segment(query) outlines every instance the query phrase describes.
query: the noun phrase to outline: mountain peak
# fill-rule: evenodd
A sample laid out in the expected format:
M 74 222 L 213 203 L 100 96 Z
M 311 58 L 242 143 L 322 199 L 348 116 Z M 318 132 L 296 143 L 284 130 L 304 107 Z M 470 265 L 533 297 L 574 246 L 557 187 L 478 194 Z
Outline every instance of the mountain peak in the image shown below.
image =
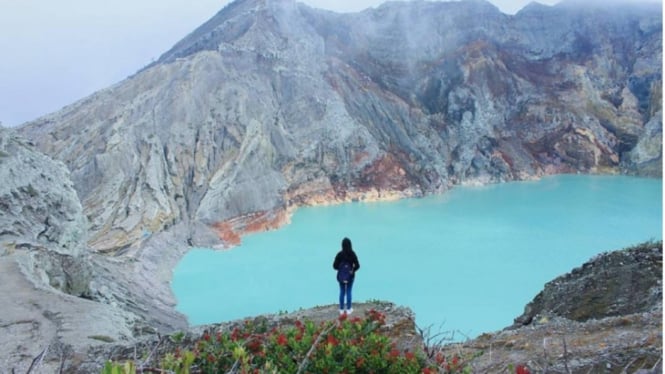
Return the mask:
M 520 13 L 536 11 L 541 11 L 549 9 L 552 6 L 543 4 L 537 1 L 531 1 L 521 9 L 517 12 Z
M 237 0 L 230 3 L 209 20 L 189 34 L 161 56 L 155 64 L 171 62 L 178 58 L 185 57 L 203 50 L 217 50 L 221 44 L 233 42 L 242 36 L 254 25 L 258 23 L 273 23 L 272 20 L 289 17 L 297 9 L 298 5 L 295 0 Z

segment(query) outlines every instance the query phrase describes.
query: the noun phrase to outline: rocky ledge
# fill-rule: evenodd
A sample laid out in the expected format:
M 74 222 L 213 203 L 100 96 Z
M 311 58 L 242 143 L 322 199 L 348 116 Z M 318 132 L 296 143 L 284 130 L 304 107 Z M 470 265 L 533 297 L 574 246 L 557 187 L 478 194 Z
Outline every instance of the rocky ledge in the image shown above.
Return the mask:
M 661 373 L 662 367 L 662 242 L 644 244 L 623 250 L 599 255 L 574 270 L 547 283 L 542 291 L 526 306 L 523 314 L 515 319 L 514 325 L 502 331 L 484 334 L 477 338 L 460 344 L 442 346 L 441 350 L 446 354 L 456 353 L 468 357 L 476 357 L 469 361 L 475 372 L 499 372 L 505 370 L 508 364 L 525 364 L 534 372 L 561 373 Z
M 514 324 L 501 331 L 485 334 L 464 342 L 451 342 L 448 335 L 419 328 L 415 323 L 414 313 L 408 308 L 387 302 L 376 302 L 356 304 L 354 314 L 363 317 L 371 308 L 387 316 L 384 331 L 402 351 L 418 352 L 434 360 L 439 353 L 446 357 L 458 356 L 463 364 L 478 373 L 505 372 L 516 365 L 525 365 L 531 372 L 564 373 L 658 373 L 662 371 L 662 242 L 654 243 L 649 242 L 630 248 L 598 255 L 580 267 L 546 284 L 543 290 L 525 308 L 524 314 L 516 318 Z M 120 344 L 102 339 L 84 355 L 66 357 L 55 352 L 46 355 L 40 362 L 52 369 L 62 364 L 67 372 L 87 373 L 100 371 L 104 362 L 109 359 L 119 362 L 132 360 L 145 367 L 159 367 L 159 360 L 165 353 L 192 347 L 203 334 L 229 331 L 243 323 L 263 323 L 270 328 L 293 326 L 297 320 L 330 321 L 338 318 L 336 305 L 328 305 L 284 314 L 249 317 L 244 320 L 189 328 L 178 334 L 180 338 L 153 334 L 131 344 Z
M 229 322 L 193 327 L 186 331 L 166 336 L 153 336 L 133 346 L 119 346 L 113 345 L 99 346 L 89 351 L 88 356 L 74 371 L 80 373 L 99 372 L 106 360 L 122 363 L 128 360 L 133 360 L 138 367 L 160 367 L 160 358 L 166 354 L 185 349 L 193 350 L 197 342 L 205 334 L 215 336 L 219 333 L 227 333 L 247 325 L 262 326 L 268 331 L 274 328 L 287 328 L 295 326 L 298 321 L 311 321 L 318 325 L 325 322 L 336 321 L 339 317 L 337 305 L 326 305 L 289 313 L 262 315 Z M 389 302 L 355 303 L 353 316 L 366 317 L 371 311 L 379 313 L 385 317 L 385 323 L 380 331 L 394 341 L 399 350 L 412 352 L 422 349 L 422 339 L 417 332 L 414 313 L 408 307 L 398 306 Z

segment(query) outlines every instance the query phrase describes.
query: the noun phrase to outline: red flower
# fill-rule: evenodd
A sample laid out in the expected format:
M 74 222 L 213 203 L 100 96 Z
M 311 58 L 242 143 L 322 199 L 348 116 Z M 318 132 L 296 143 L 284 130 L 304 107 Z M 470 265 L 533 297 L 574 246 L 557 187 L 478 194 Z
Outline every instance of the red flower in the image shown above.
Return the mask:
M 287 343 L 287 339 L 286 337 L 283 333 L 279 335 L 277 339 L 277 344 L 281 346 L 285 346 Z
M 408 361 L 411 361 L 415 359 L 415 355 L 411 352 L 407 352 L 406 351 L 405 356 Z
M 389 355 L 391 358 L 395 358 L 399 356 L 400 353 L 399 352 L 397 349 L 394 348 L 390 351 Z
M 530 374 L 530 372 L 528 368 L 524 365 L 521 364 L 516 367 L 516 374 Z
M 458 366 L 459 362 L 459 358 L 458 356 L 454 356 L 452 360 L 452 364 L 454 367 Z
M 211 363 L 215 362 L 215 358 L 212 354 L 208 354 L 207 359 L 207 361 Z
M 240 336 L 240 332 L 238 328 L 234 328 L 231 334 L 231 340 L 235 342 L 236 341 L 238 340 Z
M 328 343 L 334 346 L 337 346 L 339 342 L 334 336 L 330 334 L 330 335 L 327 336 L 327 343 Z
M 258 339 L 254 339 L 247 343 L 247 346 L 249 350 L 255 353 L 261 350 L 261 341 Z
M 434 371 L 430 368 L 425 368 L 422 370 L 422 374 L 434 374 Z
M 343 313 L 339 315 L 339 321 L 343 322 L 343 321 L 347 320 L 348 316 L 346 313 Z
M 364 358 L 363 357 L 359 357 L 361 358 L 358 358 L 356 362 L 356 366 L 357 368 L 361 368 L 363 366 L 364 362 Z
M 370 321 L 374 321 L 381 325 L 385 324 L 385 315 L 373 309 L 372 309 L 368 312 Z
M 211 339 L 211 338 L 208 332 L 205 332 L 203 335 L 203 340 L 208 341 L 212 340 Z

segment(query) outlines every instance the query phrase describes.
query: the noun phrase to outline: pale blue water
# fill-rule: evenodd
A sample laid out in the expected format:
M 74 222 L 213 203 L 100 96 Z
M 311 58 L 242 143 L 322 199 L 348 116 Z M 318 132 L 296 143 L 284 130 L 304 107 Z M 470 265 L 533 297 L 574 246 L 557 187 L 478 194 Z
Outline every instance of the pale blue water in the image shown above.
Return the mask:
M 173 289 L 178 301 L 177 309 L 187 315 L 191 324 L 202 324 L 337 303 L 338 287 L 331 264 L 344 236 L 350 237 L 361 264 L 353 289 L 354 301 L 387 300 L 411 307 L 415 312 L 419 327 L 431 326 L 433 331 L 457 331 L 470 337 L 504 328 L 523 312 L 523 308 L 543 287 L 546 282 L 577 267 L 598 253 L 621 248 L 652 239 L 662 240 L 662 180 L 612 176 L 587 176 L 563 175 L 532 182 L 519 182 L 479 187 L 459 187 L 440 196 L 381 203 L 360 203 L 298 209 L 291 224 L 278 230 L 246 236 L 241 246 L 228 251 L 191 250 L 174 270 Z

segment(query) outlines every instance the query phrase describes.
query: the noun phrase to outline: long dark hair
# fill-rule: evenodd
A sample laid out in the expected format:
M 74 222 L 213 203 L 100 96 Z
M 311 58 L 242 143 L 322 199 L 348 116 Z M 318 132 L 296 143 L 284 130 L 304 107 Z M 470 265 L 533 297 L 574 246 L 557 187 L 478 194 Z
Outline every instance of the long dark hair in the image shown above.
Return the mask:
M 351 253 L 353 252 L 351 240 L 350 239 L 345 237 L 342 241 L 342 251 L 345 253 Z

